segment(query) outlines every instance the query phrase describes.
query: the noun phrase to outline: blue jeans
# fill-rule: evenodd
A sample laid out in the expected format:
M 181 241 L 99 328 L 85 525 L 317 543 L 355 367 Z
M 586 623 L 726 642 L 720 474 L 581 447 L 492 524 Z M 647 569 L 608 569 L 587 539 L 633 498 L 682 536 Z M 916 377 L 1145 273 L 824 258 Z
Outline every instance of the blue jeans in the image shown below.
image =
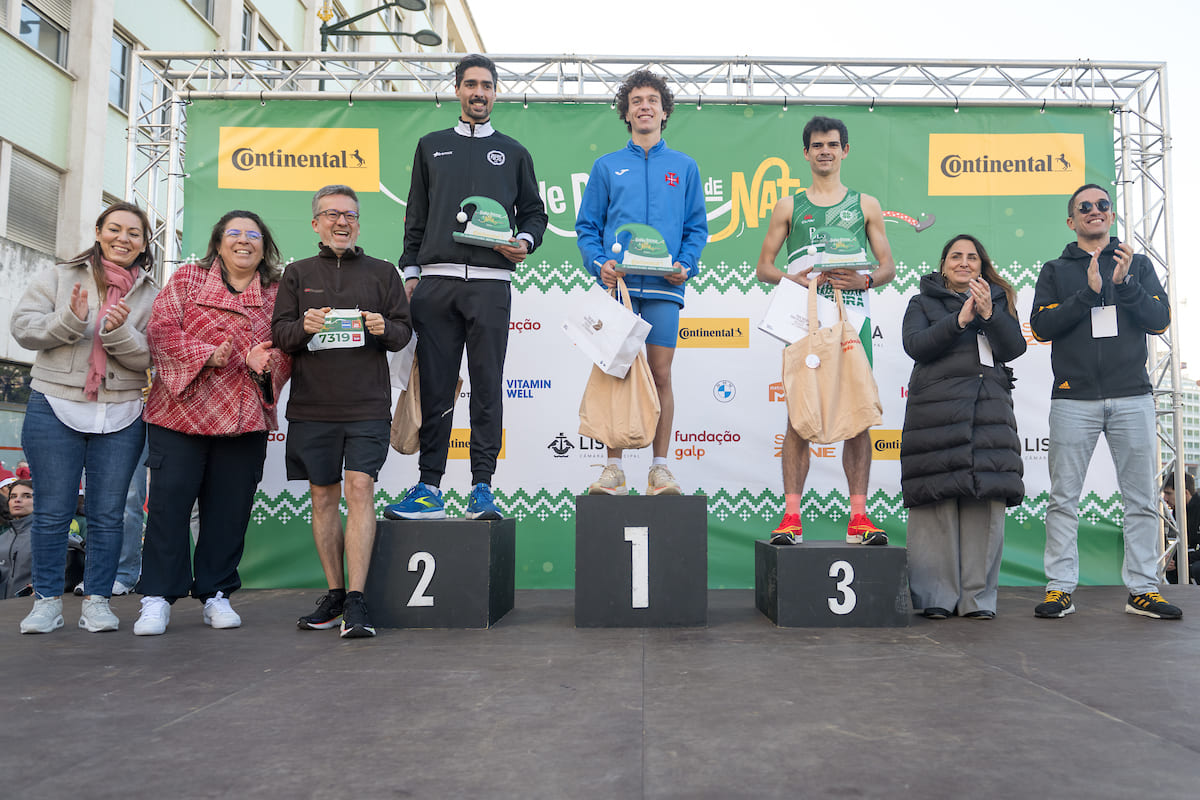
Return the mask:
M 1052 399 L 1049 418 L 1050 438 L 1048 461 L 1051 489 L 1046 515 L 1046 541 L 1044 564 L 1048 590 L 1075 591 L 1079 575 L 1078 540 L 1078 509 L 1085 477 L 1099 434 L 1103 432 L 1113 460 L 1124 505 L 1124 556 L 1121 579 L 1133 595 L 1157 590 L 1157 567 L 1159 523 L 1157 514 L 1155 412 L 1151 394 L 1090 401 Z
M 123 536 L 123 510 L 132 475 L 145 443 L 145 426 L 140 417 L 123 430 L 107 434 L 81 433 L 61 424 L 41 392 L 31 391 L 22 431 L 22 446 L 36 481 L 32 533 L 33 579 L 36 595 L 55 598 L 63 593 L 68 530 L 76 509 L 81 477 L 86 474 L 85 514 L 87 519 L 86 560 L 84 583 L 89 593 L 109 597 L 115 579 Z
M 142 563 L 142 547 L 146 516 L 145 505 L 147 496 L 148 472 L 147 466 L 148 444 L 142 451 L 127 493 L 124 511 L 123 538 L 116 579 L 130 590 L 135 586 L 141 573 Z

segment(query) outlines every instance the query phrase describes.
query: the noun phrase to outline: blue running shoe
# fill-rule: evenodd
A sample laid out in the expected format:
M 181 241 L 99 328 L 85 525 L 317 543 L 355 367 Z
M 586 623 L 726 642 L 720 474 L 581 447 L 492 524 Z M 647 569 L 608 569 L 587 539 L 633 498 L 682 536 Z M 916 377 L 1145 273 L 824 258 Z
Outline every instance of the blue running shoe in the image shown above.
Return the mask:
M 483 483 L 478 483 L 474 487 L 470 495 L 465 517 L 474 520 L 503 520 L 503 513 L 495 504 L 490 485 Z
M 434 520 L 447 518 L 442 494 L 439 489 L 428 486 L 419 481 L 405 496 L 399 503 L 387 506 L 384 512 L 386 518 L 394 520 Z

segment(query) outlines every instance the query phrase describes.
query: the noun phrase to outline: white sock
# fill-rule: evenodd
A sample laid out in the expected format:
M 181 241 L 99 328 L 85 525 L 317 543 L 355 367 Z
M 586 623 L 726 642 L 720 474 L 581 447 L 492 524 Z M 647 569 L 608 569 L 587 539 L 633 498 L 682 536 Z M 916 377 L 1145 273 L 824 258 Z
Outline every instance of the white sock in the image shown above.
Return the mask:
M 609 466 L 614 466 L 621 467 L 622 463 L 622 458 L 613 458 L 609 457 L 607 462 Z
M 653 457 L 652 462 L 652 466 L 660 465 L 663 466 L 667 466 L 668 462 L 666 457 Z

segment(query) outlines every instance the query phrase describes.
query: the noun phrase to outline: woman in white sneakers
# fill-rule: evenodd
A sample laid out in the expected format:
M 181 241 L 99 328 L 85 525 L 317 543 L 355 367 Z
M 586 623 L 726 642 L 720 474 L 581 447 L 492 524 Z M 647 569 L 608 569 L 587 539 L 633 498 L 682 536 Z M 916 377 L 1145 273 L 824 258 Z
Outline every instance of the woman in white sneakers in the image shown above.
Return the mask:
M 145 331 L 158 288 L 149 273 L 153 263 L 148 247 L 149 220 L 138 206 L 123 202 L 110 205 L 96 221 L 94 246 L 73 259 L 38 273 L 11 316 L 11 334 L 18 344 L 37 353 L 31 371 L 31 390 L 22 431 L 22 445 L 38 488 L 32 528 L 34 608 L 20 624 L 21 633 L 49 633 L 63 626 L 62 599 L 69 527 L 76 508 L 81 479 L 86 474 L 87 549 L 84 585 L 99 592 L 85 595 L 78 626 L 92 632 L 117 630 L 120 622 L 108 605 L 122 545 L 125 496 L 145 439 L 141 394 L 150 360 Z
M 143 596 L 141 613 L 133 628 L 136 635 L 162 635 L 169 622 L 171 603 L 190 594 L 203 604 L 202 621 L 213 628 L 237 628 L 242 622 L 227 598 L 241 586 L 238 570 L 256 488 L 261 480 L 269 431 L 276 429 L 276 399 L 291 370 L 291 358 L 271 345 L 270 329 L 279 278 L 279 252 L 267 227 L 255 212 L 237 210 L 225 213 L 212 230 L 207 255 L 198 263 L 181 266 L 154 302 L 148 333 L 156 374 L 146 405 L 150 485 L 141 577 L 137 589 Z M 193 505 L 198 503 L 200 524 L 194 555 L 190 551 L 190 518 Z

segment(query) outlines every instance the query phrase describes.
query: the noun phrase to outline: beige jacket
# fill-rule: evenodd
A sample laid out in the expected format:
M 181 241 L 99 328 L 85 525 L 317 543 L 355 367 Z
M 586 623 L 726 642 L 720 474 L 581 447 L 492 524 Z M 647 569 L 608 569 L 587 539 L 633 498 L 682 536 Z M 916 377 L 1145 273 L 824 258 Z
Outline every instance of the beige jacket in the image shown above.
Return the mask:
M 11 335 L 20 346 L 37 353 L 31 372 L 31 387 L 47 395 L 77 401 L 87 400 L 84 389 L 100 300 L 90 266 L 86 264 L 73 266 L 58 264 L 39 273 L 25 292 L 12 315 L 10 325 Z M 146 383 L 146 371 L 151 361 L 145 332 L 159 287 L 147 273 L 140 272 L 124 301 L 131 310 L 126 322 L 111 331 L 100 333 L 101 343 L 108 355 L 106 372 L 98 393 L 98 402 L 121 402 L 141 398 L 141 391 Z M 81 322 L 70 309 L 70 299 L 75 283 L 88 291 L 89 318 Z

